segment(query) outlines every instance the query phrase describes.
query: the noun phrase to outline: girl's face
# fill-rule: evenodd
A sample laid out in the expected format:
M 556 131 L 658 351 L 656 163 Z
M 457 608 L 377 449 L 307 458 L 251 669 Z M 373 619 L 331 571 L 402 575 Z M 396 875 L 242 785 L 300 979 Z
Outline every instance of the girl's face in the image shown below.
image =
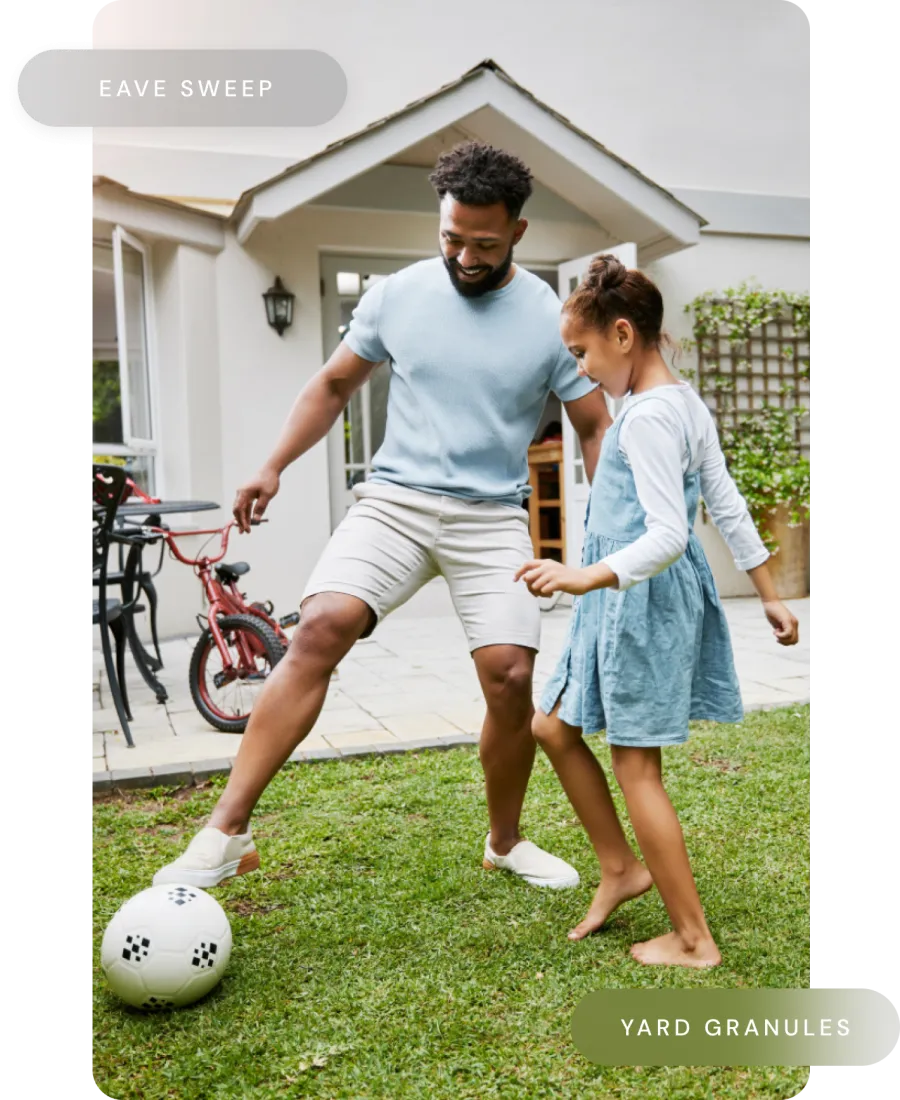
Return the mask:
M 622 398 L 630 391 L 633 365 L 632 356 L 635 345 L 635 334 L 628 320 L 620 319 L 611 324 L 606 331 L 586 326 L 578 319 L 565 312 L 561 316 L 561 335 L 564 343 L 577 362 L 579 374 L 593 380 L 612 398 Z

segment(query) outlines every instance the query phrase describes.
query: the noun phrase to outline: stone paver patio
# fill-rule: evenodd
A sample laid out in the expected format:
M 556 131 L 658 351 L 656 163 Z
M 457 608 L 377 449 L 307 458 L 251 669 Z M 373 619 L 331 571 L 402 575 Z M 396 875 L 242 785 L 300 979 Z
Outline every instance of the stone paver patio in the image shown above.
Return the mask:
M 340 666 L 317 725 L 290 759 L 298 761 L 444 747 L 477 741 L 484 714 L 478 680 L 444 582 L 438 578 L 379 626 L 372 638 L 358 643 Z M 170 694 L 166 705 L 159 705 L 129 661 L 128 689 L 134 720 L 131 726 L 135 747 L 129 749 L 119 728 L 98 650 L 94 655 L 94 681 L 100 683 L 100 702 L 94 694 L 93 751 L 94 792 L 130 787 L 179 786 L 229 769 L 242 737 L 212 729 L 195 709 L 188 689 L 188 665 L 195 637 L 167 641 L 161 648 L 165 667 L 158 675 Z M 778 647 L 756 599 L 724 600 L 746 709 L 769 708 L 809 701 L 809 600 L 788 601 L 800 621 L 801 643 L 793 648 Z M 568 607 L 543 614 L 542 649 L 536 661 L 535 690 L 539 694 L 561 651 L 570 616 Z

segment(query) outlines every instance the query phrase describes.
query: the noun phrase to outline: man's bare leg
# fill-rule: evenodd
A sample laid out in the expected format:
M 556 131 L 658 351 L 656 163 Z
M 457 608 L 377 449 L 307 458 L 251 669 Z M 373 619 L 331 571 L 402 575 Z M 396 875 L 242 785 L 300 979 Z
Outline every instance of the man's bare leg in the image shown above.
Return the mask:
M 353 645 L 372 623 L 374 614 L 367 604 L 353 596 L 337 593 L 320 593 L 304 601 L 299 622 L 287 652 L 268 678 L 253 710 L 225 789 L 210 818 L 209 825 L 229 835 L 246 832 L 252 812 L 261 794 L 295 748 L 310 732 L 318 718 L 325 700 L 332 673 Z
M 534 710 L 532 700 L 532 680 L 535 652 L 527 647 L 512 645 L 495 645 L 480 648 L 473 654 L 487 705 L 487 712 L 480 743 L 480 755 L 485 777 L 490 829 L 484 860 L 484 868 L 499 868 L 517 875 L 533 886 L 548 888 L 570 888 L 579 885 L 579 876 L 575 868 L 531 842 L 523 841 L 519 829 L 521 811 L 535 756 L 535 747 L 531 726 Z
M 480 742 L 480 757 L 485 776 L 491 847 L 498 855 L 505 855 L 522 839 L 519 830 L 520 815 L 535 756 L 535 746 L 531 731 L 533 713 L 532 682 L 535 652 L 528 648 L 512 645 L 491 645 L 474 650 L 473 656 L 487 707 L 487 711 Z

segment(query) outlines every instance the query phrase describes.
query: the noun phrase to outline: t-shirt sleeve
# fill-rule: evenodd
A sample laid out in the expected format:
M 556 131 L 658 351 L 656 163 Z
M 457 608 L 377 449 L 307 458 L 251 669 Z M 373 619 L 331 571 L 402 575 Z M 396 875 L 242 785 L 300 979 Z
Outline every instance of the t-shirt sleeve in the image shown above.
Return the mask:
M 351 350 L 361 358 L 371 362 L 378 363 L 390 358 L 390 353 L 381 341 L 380 330 L 381 316 L 386 284 L 390 279 L 381 279 L 363 294 L 353 312 L 344 340 Z
M 559 354 L 552 373 L 550 383 L 550 389 L 563 403 L 576 400 L 588 394 L 596 388 L 596 384 L 589 379 L 578 375 L 577 362 L 565 346 L 560 342 Z

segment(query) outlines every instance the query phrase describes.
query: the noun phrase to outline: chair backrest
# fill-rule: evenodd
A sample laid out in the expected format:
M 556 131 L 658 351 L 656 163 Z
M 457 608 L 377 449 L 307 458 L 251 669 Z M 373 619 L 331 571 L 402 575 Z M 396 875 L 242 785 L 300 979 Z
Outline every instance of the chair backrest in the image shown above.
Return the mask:
M 102 571 L 104 582 L 110 541 L 109 537 L 114 524 L 117 509 L 125 494 L 127 486 L 127 475 L 124 467 L 101 464 L 93 464 L 93 555 L 94 569 Z

